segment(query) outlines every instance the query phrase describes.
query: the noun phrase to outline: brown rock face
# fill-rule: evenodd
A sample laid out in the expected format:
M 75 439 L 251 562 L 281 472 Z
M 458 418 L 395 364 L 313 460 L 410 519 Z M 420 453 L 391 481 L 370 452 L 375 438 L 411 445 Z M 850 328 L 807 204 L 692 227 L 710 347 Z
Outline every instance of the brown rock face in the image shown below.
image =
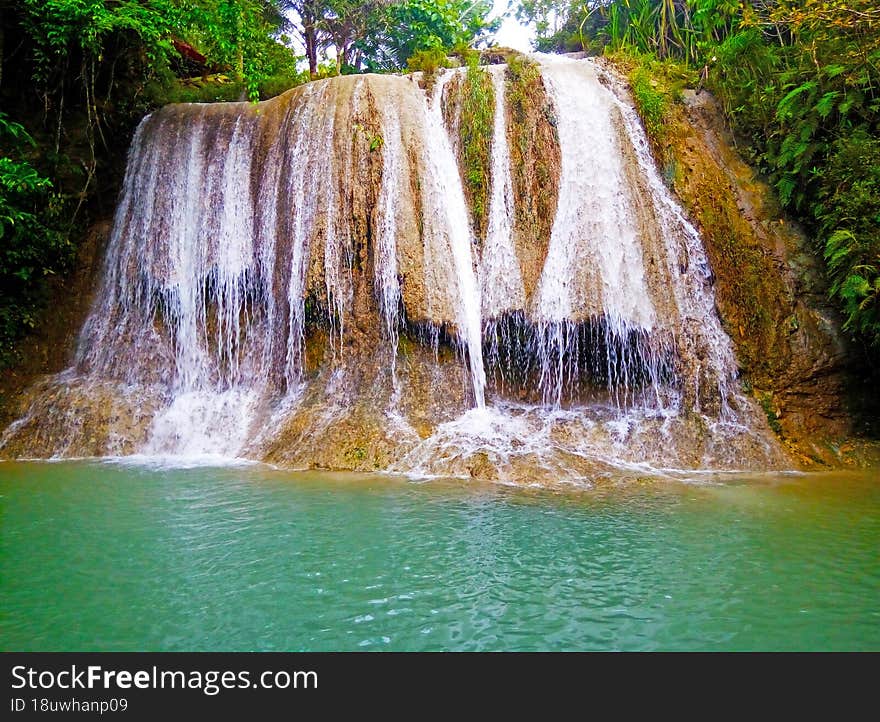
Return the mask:
M 710 94 L 685 91 L 684 105 L 674 108 L 675 120 L 669 130 L 669 145 L 658 150 L 672 176 L 672 186 L 691 216 L 697 221 L 714 270 L 717 306 L 726 329 L 736 345 L 738 359 L 747 381 L 784 440 L 801 456 L 803 461 L 834 461 L 828 442 L 837 442 L 850 431 L 851 420 L 844 404 L 848 357 L 840 335 L 837 315 L 827 302 L 819 263 L 804 234 L 784 218 L 768 185 L 742 160 L 723 121 L 722 112 Z
M 561 164 L 561 154 L 554 110 L 548 97 L 538 64 L 525 57 L 521 56 L 510 60 L 507 72 L 508 139 L 510 150 L 516 213 L 514 220 L 514 243 L 523 272 L 523 281 L 527 298 L 531 298 L 535 291 L 545 260 L 553 222 L 556 215 Z

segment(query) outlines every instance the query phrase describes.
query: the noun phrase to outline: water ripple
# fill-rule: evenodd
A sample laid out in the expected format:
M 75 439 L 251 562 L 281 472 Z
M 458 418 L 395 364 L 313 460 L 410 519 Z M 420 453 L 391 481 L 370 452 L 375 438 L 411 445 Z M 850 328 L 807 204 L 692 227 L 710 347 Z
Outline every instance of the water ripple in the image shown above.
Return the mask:
M 63 464 L 4 464 L 0 473 L 0 608 L 0 644 L 7 649 L 331 650 L 367 648 L 405 650 L 584 649 L 880 649 L 880 558 L 880 487 L 872 477 L 758 477 L 700 486 L 662 482 L 567 494 L 368 477 L 281 473 L 261 467 L 175 469 L 79 462 Z

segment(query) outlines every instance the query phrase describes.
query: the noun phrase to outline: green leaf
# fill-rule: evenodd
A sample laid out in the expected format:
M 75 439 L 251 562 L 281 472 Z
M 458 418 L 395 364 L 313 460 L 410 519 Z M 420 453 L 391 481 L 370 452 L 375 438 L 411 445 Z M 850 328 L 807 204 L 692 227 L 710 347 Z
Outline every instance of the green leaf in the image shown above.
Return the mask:
M 834 108 L 835 100 L 841 95 L 839 91 L 830 91 L 825 93 L 815 107 L 814 110 L 824 119 L 828 117 Z

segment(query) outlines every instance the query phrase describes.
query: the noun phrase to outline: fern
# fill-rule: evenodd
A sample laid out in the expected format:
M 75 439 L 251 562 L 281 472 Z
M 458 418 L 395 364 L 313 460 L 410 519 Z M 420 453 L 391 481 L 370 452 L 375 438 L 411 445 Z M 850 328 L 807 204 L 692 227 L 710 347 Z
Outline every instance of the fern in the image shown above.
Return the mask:
M 793 117 L 798 109 L 796 103 L 805 93 L 808 97 L 808 101 L 813 95 L 818 85 L 816 81 L 812 80 L 806 82 L 787 93 L 779 103 L 777 107 L 777 120 L 784 121 Z
M 872 265 L 862 265 L 854 268 L 852 274 L 846 277 L 840 285 L 838 294 L 843 300 L 847 318 L 843 328 L 864 333 L 874 330 L 880 321 L 878 303 L 880 296 L 880 276 L 877 272 L 877 267 Z M 875 335 L 874 343 L 880 343 Z
M 797 183 L 791 175 L 786 174 L 776 182 L 776 187 L 779 193 L 780 201 L 784 207 L 789 205 L 791 201 L 794 192 L 797 187 Z
M 837 270 L 840 266 L 841 262 L 848 258 L 856 244 L 856 240 L 854 234 L 848 230 L 839 229 L 832 233 L 826 243 L 825 258 L 829 265 L 829 269 L 833 271 Z
M 823 120 L 828 118 L 834 108 L 835 101 L 840 95 L 840 91 L 830 91 L 825 93 L 816 105 L 814 109 Z
M 839 229 L 830 235 L 827 240 L 824 254 L 832 280 L 830 294 L 841 300 L 846 317 L 844 328 L 862 334 L 876 345 L 880 345 L 880 275 L 880 253 L 876 253 L 873 263 L 868 258 L 870 252 L 850 230 Z

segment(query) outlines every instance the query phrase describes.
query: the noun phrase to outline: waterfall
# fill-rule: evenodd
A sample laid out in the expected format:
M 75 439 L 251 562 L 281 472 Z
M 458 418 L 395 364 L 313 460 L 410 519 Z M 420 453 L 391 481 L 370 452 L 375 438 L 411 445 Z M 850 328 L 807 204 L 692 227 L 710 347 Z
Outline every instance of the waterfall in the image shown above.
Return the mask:
M 325 246 L 322 250 L 325 260 L 332 257 L 333 252 L 327 248 L 335 242 L 334 217 L 330 201 L 333 197 L 333 154 L 327 154 L 327 149 L 332 147 L 332 142 L 335 114 L 328 111 L 324 95 L 329 86 L 324 86 L 310 97 L 301 114 L 311 114 L 322 121 L 316 126 L 296 127 L 295 143 L 291 154 L 285 148 L 279 161 L 287 166 L 289 174 L 284 195 L 294 211 L 281 225 L 289 224 L 284 230 L 289 233 L 292 251 L 287 289 L 288 319 L 285 377 L 289 386 L 295 385 L 302 373 L 306 318 L 306 288 L 312 241 L 322 215 L 325 222 Z M 277 206 L 285 202 L 283 196 L 276 199 Z M 325 266 L 325 272 L 329 279 L 333 274 Z M 325 200 L 325 206 L 321 208 L 321 200 Z M 280 136 L 277 142 L 284 143 Z
M 472 252 L 473 239 L 470 227 L 470 217 L 451 142 L 443 118 L 443 90 L 453 73 L 445 73 L 437 79 L 428 110 L 425 116 L 425 141 L 430 161 L 433 202 L 442 199 L 442 210 L 445 217 L 448 240 L 456 273 L 455 281 L 457 285 L 457 324 L 467 352 L 476 406 L 483 407 L 486 381 L 482 355 L 482 321 L 479 291 Z
M 483 316 L 488 319 L 496 318 L 505 311 L 524 308 L 525 294 L 521 272 L 513 244 L 514 193 L 512 184 L 506 122 L 505 85 L 506 66 L 493 66 L 491 70 L 495 100 L 491 154 L 491 186 L 486 237 L 482 250 L 481 269 Z
M 562 159 L 559 206 L 552 230 L 549 249 L 541 280 L 535 311 L 536 320 L 543 322 L 562 322 L 589 314 L 603 316 L 615 336 L 623 336 L 630 327 L 651 331 L 657 320 L 651 293 L 647 285 L 636 215 L 626 189 L 622 157 L 617 147 L 617 135 L 608 94 L 600 85 L 592 66 L 566 58 L 542 56 L 542 74 L 548 85 L 556 116 Z
M 400 288 L 398 277 L 397 250 L 396 236 L 397 232 L 397 206 L 399 202 L 399 188 L 401 184 L 401 166 L 404 161 L 400 125 L 398 117 L 387 109 L 382 109 L 382 120 L 384 158 L 378 211 L 381 221 L 376 241 L 376 260 L 375 279 L 380 309 L 385 323 L 385 328 L 392 350 L 392 357 L 396 362 L 399 318 Z
M 610 93 L 612 100 L 622 116 L 627 138 L 635 154 L 640 171 L 649 189 L 665 253 L 666 265 L 680 321 L 687 326 L 678 333 L 679 342 L 690 348 L 690 357 L 699 359 L 700 368 L 692 370 L 690 377 L 695 386 L 693 397 L 698 407 L 702 395 L 699 384 L 711 383 L 720 402 L 722 418 L 732 418 L 731 399 L 736 395 L 735 386 L 737 366 L 732 343 L 722 327 L 715 309 L 715 301 L 712 289 L 713 276 L 700 234 L 687 218 L 661 177 L 651 152 L 649 141 L 636 109 L 622 97 L 625 93 L 620 80 L 606 72 L 601 72 L 606 84 L 617 92 Z M 686 273 L 681 270 L 681 259 L 686 259 Z
M 426 91 L 413 76 L 349 76 L 311 83 L 256 106 L 245 103 L 167 106 L 144 119 L 135 133 L 99 286 L 70 369 L 33 387 L 26 413 L 0 436 L 0 455 L 19 456 L 138 454 L 183 457 L 248 457 L 286 465 L 398 470 L 409 473 L 537 478 L 585 478 L 611 466 L 741 467 L 779 464 L 780 454 L 753 403 L 737 391 L 735 353 L 715 311 L 712 275 L 701 238 L 659 176 L 641 123 L 620 80 L 593 61 L 537 55 L 542 102 L 515 112 L 506 66 L 488 67 L 495 101 L 486 177 L 490 180 L 484 239 L 475 237 L 459 162 L 463 70 L 444 71 Z M 554 183 L 545 184 L 516 162 L 527 143 L 552 143 Z M 536 243 L 535 193 L 554 193 L 555 213 Z
M 643 238 L 639 237 L 639 220 L 625 174 L 624 159 L 618 148 L 618 136 L 610 93 L 600 85 L 593 66 L 562 57 L 540 56 L 542 71 L 556 115 L 562 162 L 558 211 L 552 227 L 550 242 L 533 312 L 536 323 L 543 391 L 557 405 L 561 402 L 566 373 L 565 362 L 579 355 L 577 345 L 584 341 L 575 324 L 589 318 L 598 322 L 606 353 L 605 374 L 611 387 L 629 388 L 634 367 L 646 368 L 655 390 L 661 375 L 662 356 L 651 354 L 649 345 L 632 341 L 645 339 L 658 325 L 653 296 L 662 289 L 649 287 L 644 264 Z

